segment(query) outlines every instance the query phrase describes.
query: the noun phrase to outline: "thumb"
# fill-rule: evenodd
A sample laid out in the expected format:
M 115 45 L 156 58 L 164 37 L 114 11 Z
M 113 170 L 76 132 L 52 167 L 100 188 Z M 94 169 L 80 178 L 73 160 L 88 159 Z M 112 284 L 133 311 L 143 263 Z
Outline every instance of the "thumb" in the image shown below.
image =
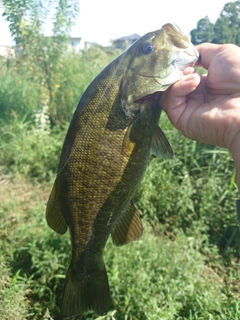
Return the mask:
M 207 70 L 208 70 L 210 65 L 211 61 L 216 54 L 222 49 L 222 46 L 217 44 L 205 43 L 199 44 L 201 45 L 196 46 L 197 51 L 199 52 L 200 56 L 198 63 L 198 64 Z
M 186 96 L 195 90 L 199 84 L 201 80 L 201 76 L 196 73 L 191 73 L 193 74 L 188 74 L 183 76 L 180 80 L 175 83 L 165 92 L 162 95 L 160 103 L 161 107 L 167 114 L 174 110 L 175 109 L 185 104 L 186 100 Z

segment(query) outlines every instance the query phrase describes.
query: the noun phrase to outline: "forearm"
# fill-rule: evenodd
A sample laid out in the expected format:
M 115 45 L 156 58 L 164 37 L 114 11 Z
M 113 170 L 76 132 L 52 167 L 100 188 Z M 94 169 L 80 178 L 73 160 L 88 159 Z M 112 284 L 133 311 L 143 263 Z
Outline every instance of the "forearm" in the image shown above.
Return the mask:
M 232 149 L 232 151 L 230 150 L 231 153 L 233 158 L 235 170 L 236 170 L 236 181 L 238 186 L 239 194 L 240 192 L 240 140 L 239 143 L 239 147 L 236 147 Z
M 234 164 L 236 172 L 236 181 L 238 186 L 239 194 L 240 192 L 240 156 L 238 159 L 234 159 Z

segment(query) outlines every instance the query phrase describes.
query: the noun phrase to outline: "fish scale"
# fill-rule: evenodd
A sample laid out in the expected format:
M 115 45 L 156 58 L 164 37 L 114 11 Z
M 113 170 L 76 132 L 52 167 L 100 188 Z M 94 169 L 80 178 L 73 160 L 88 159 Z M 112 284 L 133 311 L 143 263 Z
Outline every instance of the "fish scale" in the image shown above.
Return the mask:
M 126 244 L 139 238 L 144 233 L 140 216 L 133 204 L 133 196 L 144 174 L 151 154 L 165 158 L 173 158 L 173 152 L 164 134 L 158 125 L 161 112 L 159 104 L 160 92 L 165 90 L 182 76 L 182 71 L 185 67 L 194 65 L 198 57 L 198 53 L 187 37 L 180 32 L 173 24 L 166 24 L 159 30 L 146 34 L 107 66 L 92 82 L 85 91 L 79 102 L 70 124 L 63 146 L 56 178 L 46 207 L 46 218 L 50 228 L 63 235 L 69 227 L 70 232 L 72 249 L 70 266 L 67 272 L 61 307 L 61 316 L 65 318 L 82 315 L 84 311 L 91 309 L 101 315 L 107 312 L 111 303 L 108 280 L 103 258 L 104 247 L 110 235 L 114 244 L 118 246 Z

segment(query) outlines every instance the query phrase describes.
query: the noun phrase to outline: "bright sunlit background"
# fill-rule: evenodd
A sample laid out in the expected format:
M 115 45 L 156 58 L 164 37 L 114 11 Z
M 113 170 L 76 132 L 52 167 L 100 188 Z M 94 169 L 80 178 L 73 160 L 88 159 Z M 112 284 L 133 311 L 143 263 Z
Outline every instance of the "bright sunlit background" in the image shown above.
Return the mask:
M 162 25 L 168 22 L 173 22 L 177 24 L 184 33 L 189 34 L 191 30 L 195 29 L 198 21 L 208 15 L 211 22 L 215 23 L 225 3 L 231 2 L 224 0 L 213 1 L 181 0 L 170 0 L 166 1 L 156 0 L 139 1 L 133 0 L 123 0 L 119 1 L 109 0 L 80 0 L 80 12 L 75 25 L 71 32 L 71 36 L 76 37 L 82 37 L 84 40 L 98 43 L 102 45 L 108 45 L 110 39 L 115 39 L 122 36 L 126 36 L 135 33 L 142 35 L 148 32 L 161 28 Z M 8 24 L 1 15 L 4 10 L 0 9 L 0 45 L 13 45 L 8 28 Z M 51 35 L 51 24 L 46 25 L 46 35 Z

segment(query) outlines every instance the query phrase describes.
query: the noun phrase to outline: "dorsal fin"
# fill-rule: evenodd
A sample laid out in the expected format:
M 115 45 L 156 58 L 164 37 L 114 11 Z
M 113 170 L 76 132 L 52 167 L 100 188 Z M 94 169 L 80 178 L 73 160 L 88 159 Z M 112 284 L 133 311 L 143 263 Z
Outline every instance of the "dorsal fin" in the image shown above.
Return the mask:
M 143 228 L 140 215 L 139 214 L 136 210 L 134 206 L 131 201 L 128 209 L 124 215 L 122 216 L 111 234 L 112 240 L 115 245 L 120 246 L 126 244 L 139 238 L 140 238 L 143 232 Z
M 165 135 L 159 126 L 157 126 L 153 136 L 151 150 L 152 154 L 158 157 L 165 159 L 169 158 L 172 159 L 174 158 L 174 154 L 172 149 Z

